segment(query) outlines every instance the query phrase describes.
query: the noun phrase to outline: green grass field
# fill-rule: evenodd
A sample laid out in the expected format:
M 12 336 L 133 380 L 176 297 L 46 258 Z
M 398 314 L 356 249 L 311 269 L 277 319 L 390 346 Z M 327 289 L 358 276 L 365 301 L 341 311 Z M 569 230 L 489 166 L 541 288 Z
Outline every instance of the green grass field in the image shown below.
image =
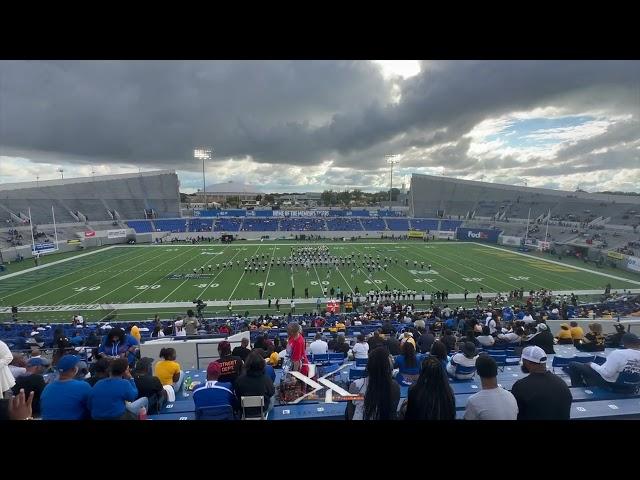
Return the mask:
M 244 259 L 256 254 L 268 258 L 289 256 L 292 247 L 314 245 L 307 242 L 279 242 L 196 245 L 120 246 L 75 254 L 52 255 L 45 257 L 44 267 L 34 270 L 24 269 L 27 261 L 12 265 L 0 278 L 0 318 L 7 318 L 11 305 L 18 305 L 23 319 L 51 320 L 68 320 L 73 312 L 83 311 L 91 321 L 99 320 L 110 312 L 118 311 L 118 319 L 126 315 L 147 317 L 156 311 L 170 315 L 184 312 L 194 299 L 199 298 L 210 304 L 206 313 L 224 313 L 230 300 L 236 313 L 266 311 L 266 297 L 281 298 L 281 311 L 288 311 L 293 286 L 299 312 L 315 307 L 316 298 L 323 297 L 322 288 L 340 287 L 344 293 L 350 293 L 358 287 L 360 292 L 380 288 L 417 290 L 419 299 L 421 291 L 448 290 L 453 304 L 466 287 L 470 292 L 469 301 L 482 289 L 485 293 L 504 292 L 521 287 L 525 290 L 547 288 L 557 291 L 575 291 L 584 295 L 602 291 L 608 282 L 615 289 L 640 289 L 640 276 L 609 268 L 598 268 L 571 261 L 557 263 L 556 258 L 545 254 L 522 255 L 515 251 L 473 243 L 443 242 L 327 242 L 332 254 L 343 256 L 368 254 L 392 259 L 388 269 L 371 273 L 361 270 L 352 275 L 352 267 L 333 268 L 327 277 L 327 267 L 310 269 L 309 275 L 300 266 L 293 275 L 288 267 L 269 267 L 265 272 L 244 273 Z M 200 273 L 201 266 L 206 273 L 198 278 L 169 278 L 173 275 Z M 234 268 L 216 270 L 216 264 L 231 260 Z M 263 302 L 257 301 L 259 286 L 264 287 Z M 422 261 L 433 266 L 431 271 L 419 268 Z M 305 287 L 309 290 L 308 305 L 303 300 Z M 210 275 L 207 266 L 214 266 Z

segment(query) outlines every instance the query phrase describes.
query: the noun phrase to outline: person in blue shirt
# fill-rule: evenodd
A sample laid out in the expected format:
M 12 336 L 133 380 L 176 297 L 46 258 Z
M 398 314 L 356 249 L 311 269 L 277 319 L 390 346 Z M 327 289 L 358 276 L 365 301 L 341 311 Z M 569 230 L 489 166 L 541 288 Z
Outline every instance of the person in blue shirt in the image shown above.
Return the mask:
M 107 335 L 103 338 L 98 351 L 99 356 L 103 357 L 122 358 L 127 358 L 129 365 L 134 365 L 136 360 L 136 353 L 139 343 L 134 337 L 126 333 L 120 328 L 116 327 L 111 329 Z
M 131 375 L 126 358 L 119 358 L 112 361 L 110 365 L 110 377 L 97 382 L 92 389 L 89 399 L 89 406 L 92 418 L 96 420 L 131 420 L 136 419 L 140 409 L 148 407 L 148 400 L 146 396 L 137 400 L 138 392 L 135 382 Z
M 413 343 L 406 340 L 402 346 L 402 354 L 395 357 L 394 362 L 394 367 L 399 369 L 396 379 L 400 384 L 409 385 L 413 384 L 419 376 L 420 372 L 420 364 L 422 360 L 422 355 L 416 355 L 416 351 Z
M 70 339 L 71 344 L 75 347 L 79 347 L 79 346 L 83 345 L 84 341 L 83 337 L 80 335 L 78 331 L 75 331 L 73 335 Z
M 236 411 L 239 410 L 240 405 L 238 400 L 233 391 L 233 385 L 229 382 L 219 382 L 218 380 L 222 371 L 220 362 L 211 362 L 207 369 L 207 382 L 202 386 L 193 391 L 193 399 L 196 410 L 200 408 L 229 405 Z
M 80 357 L 73 355 L 65 355 L 58 362 L 56 368 L 59 374 L 59 378 L 46 386 L 41 394 L 40 401 L 41 415 L 43 420 L 81 420 L 89 417 L 88 404 L 89 396 L 91 392 L 91 387 L 87 382 L 74 379 L 78 371 L 77 365 L 81 362 Z

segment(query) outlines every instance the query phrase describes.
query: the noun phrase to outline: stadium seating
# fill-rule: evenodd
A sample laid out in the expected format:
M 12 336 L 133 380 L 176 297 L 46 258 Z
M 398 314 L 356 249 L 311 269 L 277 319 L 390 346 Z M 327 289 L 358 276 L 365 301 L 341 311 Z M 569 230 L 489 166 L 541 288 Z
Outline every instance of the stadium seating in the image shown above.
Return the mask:
M 187 221 L 184 219 L 155 219 L 154 222 L 157 231 L 175 232 L 186 232 L 187 226 Z
M 278 227 L 278 219 L 249 218 L 245 218 L 241 226 L 240 231 L 277 231 Z
M 409 227 L 409 221 L 404 218 L 385 218 L 386 223 L 389 230 L 394 231 L 407 231 Z
M 209 232 L 213 231 L 213 219 L 197 218 L 191 218 L 189 221 L 189 232 Z
M 242 223 L 242 218 L 222 217 L 215 223 L 214 227 L 214 231 L 218 231 L 222 232 L 229 231 L 239 231 L 240 227 Z
M 433 231 L 438 230 L 439 220 L 435 219 L 422 219 L 416 218 L 410 220 L 410 224 L 411 228 L 422 231 L 428 231 L 426 230 Z
M 150 233 L 156 231 L 151 221 L 147 220 L 131 220 L 126 222 L 127 226 L 134 229 L 138 233 Z
M 387 229 L 387 226 L 384 219 L 380 218 L 361 218 L 360 221 L 365 231 L 383 231 Z
M 307 217 L 285 217 L 280 220 L 279 225 L 279 231 L 298 231 L 302 232 L 307 231 L 323 231 L 327 230 L 325 219 L 321 218 Z
M 328 218 L 326 222 L 328 231 L 362 231 L 363 227 L 359 219 L 351 217 L 335 217 L 333 218 Z

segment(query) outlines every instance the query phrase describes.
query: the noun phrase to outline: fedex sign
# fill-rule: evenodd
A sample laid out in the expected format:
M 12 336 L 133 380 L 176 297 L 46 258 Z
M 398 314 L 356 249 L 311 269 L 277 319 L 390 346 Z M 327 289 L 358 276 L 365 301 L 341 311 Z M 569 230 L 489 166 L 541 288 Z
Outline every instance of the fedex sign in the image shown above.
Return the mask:
M 456 238 L 463 241 L 478 241 L 478 240 L 491 243 L 497 243 L 501 230 L 481 229 L 458 228 Z

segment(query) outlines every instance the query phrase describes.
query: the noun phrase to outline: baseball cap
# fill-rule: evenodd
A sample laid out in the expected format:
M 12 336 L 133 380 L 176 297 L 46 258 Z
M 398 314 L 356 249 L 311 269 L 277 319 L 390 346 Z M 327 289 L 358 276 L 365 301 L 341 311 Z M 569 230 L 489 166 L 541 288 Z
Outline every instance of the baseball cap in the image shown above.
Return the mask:
M 543 349 L 537 346 L 529 346 L 524 348 L 522 352 L 522 359 L 527 360 L 531 362 L 540 364 L 545 363 L 547 359 L 546 354 Z
M 47 366 L 49 365 L 49 361 L 44 358 L 38 357 L 34 358 L 30 358 L 27 363 L 28 368 L 29 367 L 36 366 Z
M 539 332 L 542 331 L 546 331 L 548 329 L 547 325 L 543 323 L 539 323 L 536 327 L 536 328 Z
M 208 366 L 207 370 L 207 374 L 210 375 L 215 375 L 219 376 L 221 373 L 221 367 L 220 363 L 216 362 L 211 362 Z
M 64 355 L 58 362 L 56 367 L 59 372 L 64 372 L 72 369 L 78 365 L 82 361 L 79 357 L 75 355 Z

